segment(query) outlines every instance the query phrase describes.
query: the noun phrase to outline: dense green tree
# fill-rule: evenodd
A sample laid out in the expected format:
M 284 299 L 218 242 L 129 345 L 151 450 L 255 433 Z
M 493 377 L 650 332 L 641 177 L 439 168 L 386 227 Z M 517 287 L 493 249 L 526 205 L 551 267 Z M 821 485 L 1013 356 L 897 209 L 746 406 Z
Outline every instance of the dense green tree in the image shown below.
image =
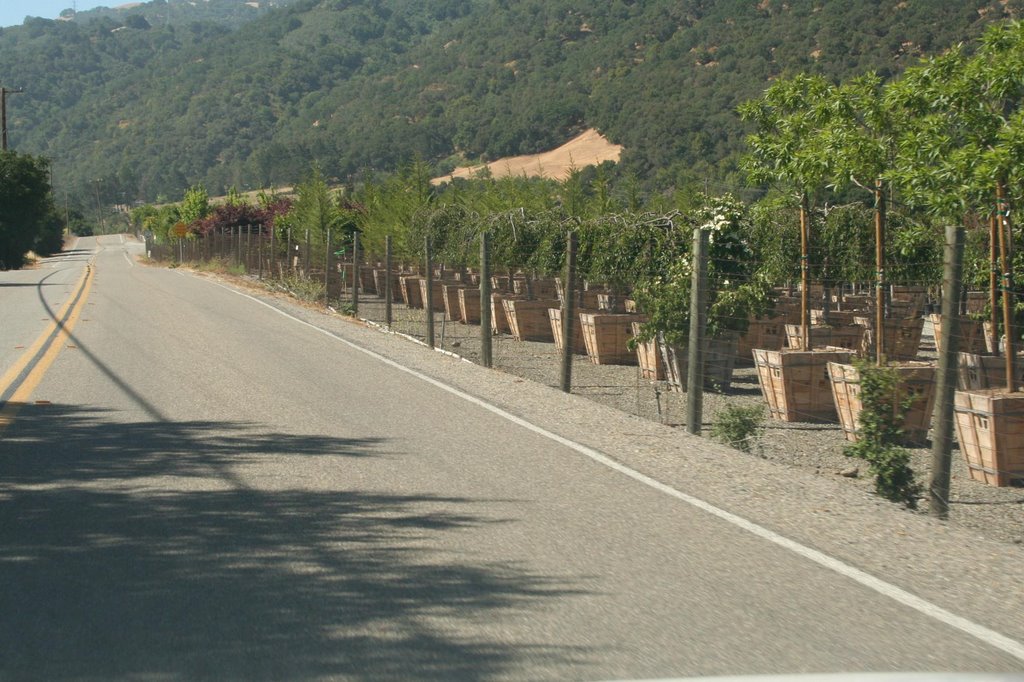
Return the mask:
M 54 243 L 53 229 L 55 212 L 50 192 L 48 162 L 43 159 L 10 151 L 0 151 L 0 269 L 18 269 L 23 265 L 25 254 L 38 244 L 45 253 L 53 253 L 61 247 Z

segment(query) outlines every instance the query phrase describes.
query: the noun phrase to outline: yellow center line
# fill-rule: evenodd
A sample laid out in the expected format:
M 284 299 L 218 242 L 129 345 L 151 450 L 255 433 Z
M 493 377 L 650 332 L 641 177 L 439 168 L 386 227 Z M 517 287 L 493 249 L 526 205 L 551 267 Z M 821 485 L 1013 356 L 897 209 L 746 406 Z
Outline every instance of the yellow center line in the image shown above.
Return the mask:
M 46 372 L 59 354 L 74 328 L 85 305 L 95 272 L 93 267 L 90 263 L 76 285 L 76 291 L 62 307 L 56 317 L 23 355 L 0 378 L 0 396 L 5 395 L 13 385 L 14 391 L 0 409 L 0 435 L 10 425 L 20 409 L 40 383 Z

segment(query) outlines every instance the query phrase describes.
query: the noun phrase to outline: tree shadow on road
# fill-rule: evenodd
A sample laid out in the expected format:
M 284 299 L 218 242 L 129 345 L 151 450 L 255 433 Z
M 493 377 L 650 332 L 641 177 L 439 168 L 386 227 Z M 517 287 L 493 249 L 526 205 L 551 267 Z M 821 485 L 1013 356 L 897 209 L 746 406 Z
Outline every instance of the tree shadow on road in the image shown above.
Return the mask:
M 540 575 L 520 565 L 489 562 L 452 550 L 456 534 L 507 521 L 482 512 L 480 500 L 331 489 L 255 489 L 230 476 L 231 465 L 272 452 L 323 458 L 385 456 L 386 442 L 260 432 L 250 424 L 207 422 L 121 424 L 112 415 L 68 405 L 26 406 L 0 448 L 0 679 L 68 679 L 158 678 L 163 679 L 306 679 L 310 678 L 472 680 L 511 675 L 527 667 L 567 672 L 588 653 L 537 640 L 515 644 L 499 639 L 495 625 L 507 617 L 523 618 L 552 599 L 580 593 L 566 578 Z M 154 486 L 153 477 L 180 483 Z

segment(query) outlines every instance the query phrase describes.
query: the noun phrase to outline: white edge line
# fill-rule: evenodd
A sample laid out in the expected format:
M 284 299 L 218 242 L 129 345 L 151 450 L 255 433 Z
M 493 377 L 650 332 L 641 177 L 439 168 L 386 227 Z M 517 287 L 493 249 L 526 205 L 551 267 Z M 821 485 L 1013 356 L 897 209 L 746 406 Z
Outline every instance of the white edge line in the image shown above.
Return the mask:
M 210 282 L 232 293 L 255 302 L 275 312 L 391 367 L 415 377 L 537 434 L 552 440 L 642 484 L 677 499 L 858 583 L 878 593 L 975 638 L 1024 662 L 1024 644 L 991 629 L 956 614 L 831 556 L 802 544 L 694 496 L 689 495 L 624 465 L 596 450 L 547 430 L 479 398 L 390 359 L 279 309 L 257 298 L 216 282 Z

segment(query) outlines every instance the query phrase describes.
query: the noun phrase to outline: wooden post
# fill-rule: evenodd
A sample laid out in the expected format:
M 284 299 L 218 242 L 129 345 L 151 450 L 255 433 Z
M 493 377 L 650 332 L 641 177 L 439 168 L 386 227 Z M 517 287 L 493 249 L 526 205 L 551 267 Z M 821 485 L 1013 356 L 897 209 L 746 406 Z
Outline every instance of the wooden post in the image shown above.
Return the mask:
M 270 275 L 272 279 L 275 275 L 276 267 L 276 246 L 275 235 L 276 229 L 272 224 L 270 227 Z
M 310 233 L 309 229 L 305 229 L 304 250 L 304 257 L 303 261 L 304 267 L 304 276 L 307 280 L 310 275 L 311 252 L 310 241 Z
M 330 228 L 327 228 L 325 236 L 326 237 L 324 285 L 325 285 L 325 300 L 329 305 L 329 286 L 332 255 L 331 248 L 331 232 Z
M 432 257 L 431 250 L 431 241 L 429 236 L 424 238 L 425 258 L 425 282 L 426 280 L 424 307 L 426 318 L 426 336 L 427 343 L 431 348 L 435 347 L 433 296 Z
M 959 350 L 960 320 L 958 305 L 964 246 L 964 227 L 947 226 L 946 231 L 945 258 L 942 305 L 941 353 L 939 357 L 935 404 L 933 417 L 932 470 L 929 485 L 929 514 L 941 518 L 948 518 L 955 390 L 957 382 L 957 355 Z
M 480 251 L 480 314 L 481 336 L 481 363 L 484 367 L 491 368 L 492 363 L 491 296 L 490 237 L 489 232 L 483 232 L 481 236 Z
M 691 294 L 687 384 L 687 432 L 698 436 L 701 432 L 703 417 L 702 407 L 703 399 L 703 351 L 706 321 L 708 232 L 698 227 L 694 230 Z
M 1012 229 L 1009 219 L 1009 213 L 1003 185 L 1001 181 L 997 185 L 997 211 L 999 218 L 999 235 L 1000 257 L 1002 273 L 1002 281 L 1003 323 L 1005 339 L 1005 357 L 1006 387 L 1009 392 L 1016 392 L 1016 386 L 1014 366 L 1015 362 L 1015 350 L 1013 322 L 1012 267 L 1009 258 L 1009 243 L 1012 243 Z
M 1000 222 L 998 207 L 990 218 L 990 248 L 989 252 L 990 264 L 989 292 L 991 347 L 995 355 L 999 355 L 999 336 L 998 329 L 999 311 L 998 306 L 999 268 L 998 249 Z
M 875 216 L 876 260 L 877 279 L 876 286 L 876 313 L 874 339 L 876 362 L 880 366 L 884 360 L 885 290 L 885 222 L 886 218 L 883 182 L 879 178 L 876 182 L 875 191 Z
M 359 308 L 359 290 L 361 282 L 360 280 L 359 245 L 358 231 L 353 231 L 352 235 L 353 251 L 352 299 L 353 314 L 357 316 Z
M 262 223 L 259 227 L 257 242 L 258 270 L 258 279 L 263 280 L 263 267 L 264 263 L 263 258 L 263 247 L 264 245 L 263 226 Z
M 801 284 L 802 288 L 801 303 L 801 350 L 810 350 L 810 324 L 809 301 L 809 234 L 808 217 L 809 210 L 807 193 L 801 193 L 800 208 L 801 263 Z
M 567 236 L 566 271 L 561 310 L 562 355 L 561 390 L 567 393 L 571 393 L 571 385 L 573 354 L 573 345 L 572 341 L 575 324 L 575 299 L 576 257 L 578 239 L 575 232 L 569 232 Z
M 386 274 L 385 279 L 385 324 L 389 329 L 392 325 L 392 301 L 393 297 L 392 284 L 392 238 L 390 234 L 385 237 L 385 270 Z

